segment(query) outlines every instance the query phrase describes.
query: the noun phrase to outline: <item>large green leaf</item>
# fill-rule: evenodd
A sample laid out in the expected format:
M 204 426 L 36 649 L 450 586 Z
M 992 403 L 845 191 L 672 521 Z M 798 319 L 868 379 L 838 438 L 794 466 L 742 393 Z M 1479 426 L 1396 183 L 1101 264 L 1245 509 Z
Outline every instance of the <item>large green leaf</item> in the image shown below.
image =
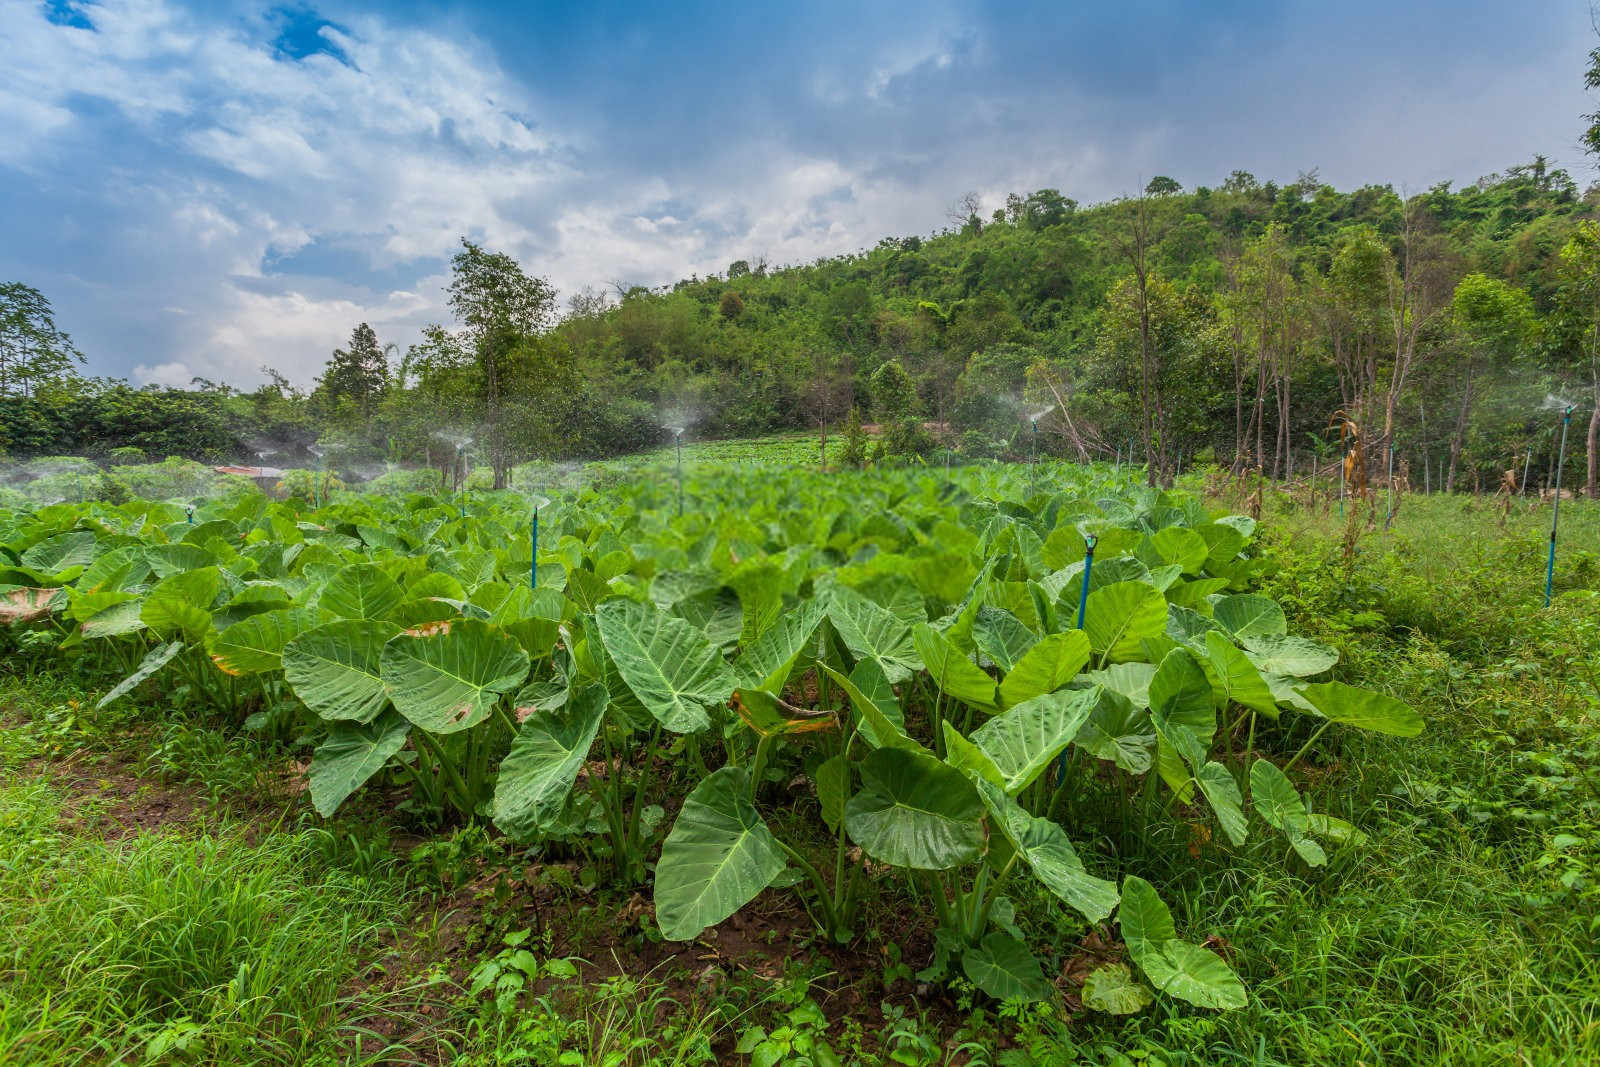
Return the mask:
M 874 661 L 891 684 L 903 681 L 923 665 L 915 650 L 911 626 L 893 613 L 846 586 L 836 585 L 830 590 L 827 610 L 828 618 L 846 646 L 855 657 Z
M 1316 867 L 1326 864 L 1326 853 L 1309 835 L 1310 821 L 1304 801 L 1282 770 L 1265 759 L 1258 759 L 1251 767 L 1249 777 L 1253 805 L 1258 813 L 1268 824 L 1281 831 L 1309 866 Z
M 307 775 L 310 796 L 315 810 L 325 817 L 331 816 L 348 796 L 381 770 L 404 746 L 411 724 L 396 712 L 388 711 L 369 723 L 341 722 L 335 725 L 321 745 L 315 750 Z
M 1010 672 L 1017 662 L 1040 640 L 1039 636 L 1022 623 L 1015 615 L 1004 609 L 985 605 L 980 607 L 973 625 L 972 636 L 977 648 L 1003 672 Z
M 1157 989 L 1199 1006 L 1224 1010 L 1242 1007 L 1248 1002 L 1243 984 L 1222 959 L 1204 948 L 1178 939 L 1169 910 L 1148 882 L 1130 874 L 1124 880 L 1118 919 L 1130 955 Z
M 1078 732 L 1074 743 L 1099 759 L 1111 761 L 1118 767 L 1133 774 L 1145 774 L 1151 767 L 1151 751 L 1156 741 L 1148 710 L 1134 704 L 1122 694 L 1102 688 L 1101 695 L 1090 715 Z
M 528 673 L 529 659 L 518 643 L 501 629 L 481 620 L 456 620 L 426 634 L 401 633 L 385 645 L 380 658 L 380 675 L 396 709 L 415 725 L 434 733 L 451 733 L 470 728 L 488 717 L 498 697 L 519 687 Z
M 979 780 L 975 787 L 997 830 L 1001 832 L 1045 887 L 1091 922 L 1099 922 L 1108 917 L 1119 901 L 1115 883 L 1094 876 L 1086 870 L 1062 827 L 1051 820 L 1033 816 L 993 784 Z
M 1004 1001 L 1040 1001 L 1052 996 L 1054 988 L 1044 977 L 1039 963 L 1023 943 L 1008 933 L 996 931 L 987 935 L 980 944 L 966 949 L 962 958 L 963 970 L 975 986 L 993 998 Z
M 1205 648 L 1208 663 L 1219 684 L 1225 699 L 1275 718 L 1277 714 L 1276 705 L 1270 690 L 1254 664 L 1222 633 L 1213 630 L 1205 633 Z
M 1036 697 L 1057 691 L 1069 683 L 1087 663 L 1091 654 L 1089 638 L 1083 631 L 1074 629 L 1044 637 L 1027 650 L 1007 673 L 999 686 L 1000 699 L 1007 706 L 1014 706 Z
M 144 599 L 139 617 L 151 631 L 166 639 L 181 639 L 194 643 L 202 641 L 212 626 L 211 606 L 222 587 L 222 576 L 216 567 L 206 567 L 199 570 L 177 573 L 159 581 Z
M 322 624 L 327 619 L 318 608 L 290 608 L 253 615 L 211 636 L 208 647 L 213 663 L 226 674 L 249 675 L 278 670 L 282 665 L 281 655 L 284 647 L 297 636 Z
M 899 707 L 873 689 L 888 690 L 888 684 L 872 661 L 861 661 L 847 678 L 826 664 L 819 664 L 827 676 L 841 687 L 862 719 L 864 727 L 863 734 L 872 745 L 879 747 L 900 747 L 916 749 L 922 746 L 906 735 Z M 871 682 L 881 682 L 881 687 L 874 687 Z
M 1091 591 L 1086 606 L 1084 628 L 1093 651 L 1114 662 L 1140 659 L 1142 655 L 1142 640 L 1164 634 L 1167 617 L 1167 602 L 1160 591 L 1141 581 L 1122 581 Z
M 1244 640 L 1248 657 L 1261 673 L 1295 677 L 1308 677 L 1328 671 L 1338 662 L 1339 654 L 1336 650 L 1305 637 L 1285 635 L 1257 635 Z
M 400 631 L 387 622 L 345 618 L 318 627 L 296 636 L 284 646 L 281 656 L 285 679 L 303 703 L 325 720 L 345 720 L 361 723 L 372 722 L 388 704 L 389 696 L 379 672 L 384 645 Z
M 550 711 L 535 711 L 524 720 L 499 770 L 495 789 L 493 810 L 495 825 L 515 839 L 526 841 L 552 826 L 558 819 L 604 719 L 609 697 L 604 685 L 591 684 L 578 691 L 562 708 Z
M 1242 795 L 1231 773 L 1220 763 L 1208 762 L 1196 773 L 1195 778 L 1229 840 L 1235 845 L 1243 844 L 1247 836 L 1247 821 L 1242 809 Z
M 376 564 L 354 564 L 341 569 L 322 590 L 318 604 L 323 610 L 338 618 L 375 620 L 385 618 L 406 599 L 406 595 L 397 582 Z
M 82 569 L 94 562 L 97 552 L 97 538 L 93 532 L 81 530 L 56 535 L 39 542 L 21 553 L 19 564 L 24 567 L 59 581 L 71 571 L 71 578 L 82 574 Z
M 708 776 L 689 794 L 663 846 L 655 877 L 656 918 L 667 940 L 688 940 L 733 914 L 768 886 L 786 867 L 779 845 L 751 802 L 748 773 L 741 767 L 725 766 Z
M 985 722 L 974 731 L 972 739 L 992 760 L 1002 773 L 1006 792 L 1015 795 L 1032 783 L 1074 739 L 1100 699 L 1102 690 L 1095 688 L 1046 694 L 1024 702 Z
M 825 598 L 817 597 L 802 602 L 795 610 L 783 614 L 744 650 L 733 667 L 742 685 L 775 693 L 781 692 L 796 661 L 814 635 L 828 607 Z
M 1152 679 L 1149 688 L 1150 707 L 1171 722 L 1189 729 L 1201 743 L 1209 743 L 1216 730 L 1216 712 L 1210 682 L 1194 657 L 1186 648 L 1176 648 L 1165 656 Z
M 1153 999 L 1151 992 L 1134 978 L 1126 964 L 1108 963 L 1099 967 L 1086 978 L 1082 987 L 1081 998 L 1085 1006 L 1109 1014 L 1119 1015 L 1136 1013 L 1148 1005 Z
M 103 708 L 130 692 L 141 683 L 166 666 L 185 646 L 181 640 L 176 640 L 169 643 L 155 647 L 146 655 L 134 672 L 103 696 L 96 705 L 97 709 Z
M 698 630 L 685 620 L 664 614 L 652 606 L 625 599 L 609 599 L 594 611 L 602 641 L 623 680 L 648 711 L 668 730 L 679 733 L 695 732 L 710 726 L 707 706 L 728 700 L 738 681 L 717 648 Z
M 1167 563 L 1179 565 L 1184 573 L 1192 575 L 1199 573 L 1205 565 L 1209 551 L 1207 543 L 1198 533 L 1185 527 L 1173 526 L 1158 531 L 1151 536 L 1151 542 L 1156 551 Z
M 1255 594 L 1240 594 L 1219 598 L 1212 607 L 1215 620 L 1235 637 L 1241 639 L 1282 635 L 1287 632 L 1287 620 L 1281 607 L 1273 599 Z
M 1423 731 L 1423 720 L 1417 712 L 1407 705 L 1386 695 L 1336 682 L 1296 686 L 1300 695 L 1325 717 L 1335 722 L 1393 736 L 1416 737 Z
M 879 748 L 870 753 L 860 766 L 864 787 L 846 804 L 845 825 L 851 837 L 874 859 L 897 866 L 928 870 L 943 870 L 977 860 L 983 844 L 981 817 L 983 808 L 971 782 L 960 772 L 927 753 L 905 748 Z
M 937 686 L 950 697 L 983 711 L 992 712 L 999 710 L 996 700 L 996 684 L 993 678 L 975 664 L 927 623 L 918 623 L 913 629 L 913 640 L 918 653 Z

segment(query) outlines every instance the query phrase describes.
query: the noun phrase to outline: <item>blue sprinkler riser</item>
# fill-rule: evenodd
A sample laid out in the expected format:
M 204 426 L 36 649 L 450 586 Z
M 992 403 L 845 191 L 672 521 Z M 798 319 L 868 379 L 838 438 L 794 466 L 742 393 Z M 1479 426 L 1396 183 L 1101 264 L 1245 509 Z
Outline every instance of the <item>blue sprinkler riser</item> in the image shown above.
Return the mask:
M 1544 600 L 1544 605 L 1547 609 L 1551 603 L 1553 584 L 1553 571 L 1557 545 L 1562 468 L 1564 464 L 1564 450 L 1572 409 L 1568 408 L 1563 414 L 1561 435 L 1557 461 L 1552 516 L 1552 525 L 1550 534 Z

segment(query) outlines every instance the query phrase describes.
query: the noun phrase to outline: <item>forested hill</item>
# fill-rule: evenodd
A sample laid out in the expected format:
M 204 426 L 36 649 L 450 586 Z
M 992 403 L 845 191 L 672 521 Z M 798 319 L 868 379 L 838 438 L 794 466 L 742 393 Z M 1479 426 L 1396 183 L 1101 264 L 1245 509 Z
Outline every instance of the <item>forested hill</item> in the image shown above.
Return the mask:
M 1548 450 L 1552 417 L 1539 407 L 1548 392 L 1577 399 L 1584 422 L 1600 380 L 1600 235 L 1593 222 L 1600 194 L 1538 160 L 1456 190 L 1444 184 L 1408 198 L 1386 185 L 1341 192 L 1308 175 L 1283 186 L 1236 171 L 1218 187 L 1187 190 L 1158 177 L 1138 196 L 1087 207 L 1046 188 L 979 215 L 976 196 L 962 198 L 947 228 L 929 237 L 886 238 L 869 250 L 776 269 L 755 258 L 731 263 L 723 273 L 652 290 L 623 284 L 559 297 L 530 266 L 467 242 L 453 264 L 452 325 L 433 328 L 399 359 L 362 323 L 307 393 L 280 378 L 250 393 L 199 382 L 196 390 L 145 390 L 58 375 L 0 411 L 0 448 L 21 456 L 137 447 L 152 455 L 242 458 L 265 442 L 292 464 L 307 441 L 334 441 L 351 460 L 438 461 L 441 426 L 476 438 L 475 451 L 499 471 L 522 459 L 592 456 L 660 443 L 662 422 L 691 421 L 695 436 L 733 436 L 804 427 L 837 431 L 855 413 L 883 424 L 889 453 L 949 445 L 973 455 L 1019 450 L 1026 417 L 1039 414 L 1040 447 L 1065 455 L 1111 455 L 1128 444 L 1163 468 L 1182 456 L 1285 473 L 1322 454 L 1335 412 L 1351 415 L 1375 456 L 1392 441 L 1399 465 L 1417 486 L 1497 477 L 1513 454 Z M 1586 476 L 1580 426 L 1573 481 Z
M 1075 389 L 1085 425 L 1105 444 L 1143 437 L 1144 392 L 1164 402 L 1170 451 L 1208 449 L 1231 460 L 1235 433 L 1235 371 L 1241 372 L 1246 424 L 1260 384 L 1264 387 L 1265 462 L 1270 466 L 1278 390 L 1287 387 L 1291 444 L 1306 449 L 1337 409 L 1386 393 L 1393 371 L 1396 317 L 1425 318 L 1397 405 L 1411 416 L 1403 433 L 1421 447 L 1416 400 L 1433 400 L 1435 463 L 1443 461 L 1470 369 L 1495 383 L 1479 380 L 1463 447 L 1496 464 L 1514 412 L 1494 413 L 1504 362 L 1464 368 L 1463 339 L 1448 315 L 1455 282 L 1476 272 L 1527 292 L 1538 323 L 1516 346 L 1517 371 L 1541 393 L 1563 376 L 1581 387 L 1589 378 L 1564 306 L 1560 252 L 1598 197 L 1581 193 L 1570 176 L 1538 160 L 1457 190 L 1443 184 L 1407 201 L 1389 185 L 1342 192 L 1309 177 L 1281 186 L 1237 171 L 1218 187 L 1184 191 L 1169 179 L 1154 179 L 1144 197 L 1083 208 L 1053 189 L 1009 197 L 1005 208 L 926 237 L 886 238 L 871 250 L 772 271 L 750 261 L 733 262 L 723 274 L 611 300 L 579 299 L 561 329 L 587 363 L 612 368 L 638 391 L 685 398 L 707 426 L 728 434 L 835 417 L 852 400 L 873 415 L 872 373 L 887 360 L 899 360 L 917 387 L 919 414 L 1001 434 L 1017 426 L 1018 408 L 993 401 L 1033 393 L 1020 408 L 1055 399 L 1027 369 L 1038 362 L 1053 366 L 1057 385 Z M 1141 380 L 1140 303 L 1151 313 L 1152 382 Z M 1374 365 L 1339 374 L 1355 344 Z M 1142 301 L 1137 277 L 1141 259 L 1147 278 Z M 1418 292 L 1404 293 L 1407 270 Z

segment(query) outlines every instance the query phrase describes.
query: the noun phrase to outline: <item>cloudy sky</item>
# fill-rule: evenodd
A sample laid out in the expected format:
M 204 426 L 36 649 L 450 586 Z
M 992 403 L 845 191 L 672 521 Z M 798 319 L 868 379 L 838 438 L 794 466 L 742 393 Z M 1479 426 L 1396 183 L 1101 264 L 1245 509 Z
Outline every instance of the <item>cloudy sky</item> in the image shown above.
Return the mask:
M 97 374 L 181 385 L 198 375 L 250 385 L 266 364 L 306 383 L 359 320 L 404 347 L 441 312 L 447 259 L 463 234 L 510 253 L 569 293 L 586 285 L 657 284 L 759 255 L 780 264 L 873 245 L 882 236 L 935 231 L 960 193 L 977 189 L 993 207 L 1009 192 L 1052 186 L 1086 204 L 1135 190 L 1154 173 L 1214 185 L 1234 167 L 1288 181 L 1311 167 L 1340 188 L 1378 181 L 1417 191 L 1442 179 L 1463 182 L 1544 153 L 1586 185 L 1597 173 L 1576 145 L 1583 113 L 1600 107 L 1581 87 L 1593 34 L 1585 0 L 1277 0 L 860 4 L 457 4 L 328 0 L 313 7 L 147 0 L 0 0 L 0 280 L 24 280 L 48 295 Z

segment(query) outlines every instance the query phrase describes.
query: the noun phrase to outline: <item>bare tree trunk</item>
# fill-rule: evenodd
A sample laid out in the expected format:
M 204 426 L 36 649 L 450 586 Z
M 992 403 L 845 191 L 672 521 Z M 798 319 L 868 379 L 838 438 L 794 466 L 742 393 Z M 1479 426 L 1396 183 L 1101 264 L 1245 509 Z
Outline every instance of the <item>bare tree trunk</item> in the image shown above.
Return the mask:
M 1464 444 L 1464 438 L 1469 419 L 1472 404 L 1474 383 L 1469 370 L 1464 387 L 1463 398 L 1454 433 L 1451 439 L 1449 468 L 1445 483 L 1446 492 L 1454 492 L 1459 457 Z

